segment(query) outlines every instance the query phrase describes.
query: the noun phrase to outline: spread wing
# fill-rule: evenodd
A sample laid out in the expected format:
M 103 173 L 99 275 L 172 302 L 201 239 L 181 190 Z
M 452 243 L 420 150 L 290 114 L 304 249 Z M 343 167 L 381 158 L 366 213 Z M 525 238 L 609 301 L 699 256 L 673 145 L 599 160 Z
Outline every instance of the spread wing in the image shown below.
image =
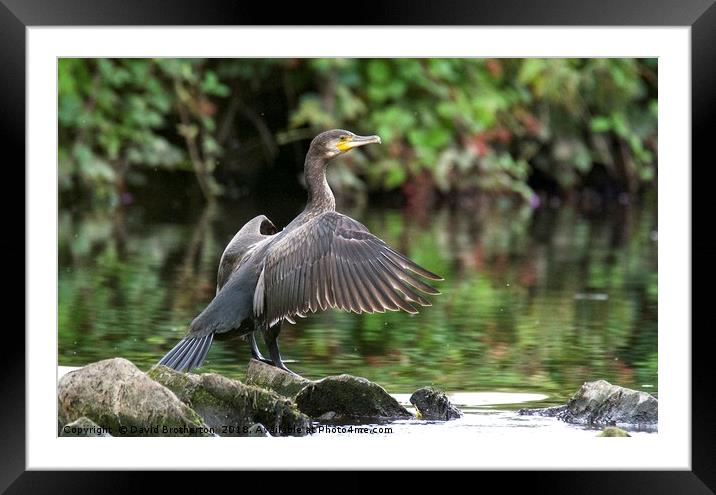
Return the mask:
M 357 221 L 335 212 L 327 212 L 318 216 L 276 241 L 267 252 L 254 295 L 254 314 L 272 325 L 283 318 L 292 321 L 295 316 L 304 317 L 307 313 L 333 308 L 360 313 L 367 313 L 403 310 L 410 313 L 418 313 L 414 304 L 422 306 L 432 305 L 421 294 L 440 294 L 437 290 L 419 279 L 443 280 L 439 276 L 421 267 L 389 246 Z

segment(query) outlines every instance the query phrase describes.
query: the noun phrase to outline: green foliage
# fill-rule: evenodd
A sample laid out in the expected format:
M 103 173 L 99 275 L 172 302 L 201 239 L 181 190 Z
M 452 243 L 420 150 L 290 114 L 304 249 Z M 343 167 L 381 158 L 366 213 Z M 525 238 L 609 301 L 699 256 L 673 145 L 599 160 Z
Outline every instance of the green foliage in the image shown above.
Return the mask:
M 655 176 L 656 98 L 649 95 L 650 88 L 655 92 L 655 64 L 649 60 L 625 59 L 400 59 L 346 60 L 311 60 L 311 66 L 324 81 L 322 92 L 305 95 L 291 122 L 293 126 L 310 125 L 317 127 L 340 126 L 381 135 L 387 146 L 370 150 L 355 159 L 358 165 L 353 172 L 369 181 L 369 187 L 392 189 L 426 172 L 436 188 L 444 192 L 474 189 L 499 193 L 514 192 L 527 199 L 533 194 L 526 183 L 532 168 L 539 168 L 565 189 L 579 188 L 595 162 L 603 164 L 616 181 L 632 193 Z
M 87 192 L 99 199 L 116 200 L 128 181 L 148 180 L 152 169 L 193 170 L 205 197 L 221 195 L 224 186 L 215 179 L 217 167 L 228 158 L 224 144 L 231 135 L 245 141 L 250 134 L 258 135 L 267 147 L 308 136 L 331 127 L 344 127 L 359 133 L 380 134 L 385 145 L 353 153 L 342 171 L 334 178 L 343 193 L 399 189 L 408 196 L 415 189 L 402 187 L 417 182 L 443 193 L 485 192 L 531 198 L 534 192 L 526 185 L 531 174 L 538 170 L 566 191 L 583 187 L 596 163 L 604 167 L 611 181 L 630 193 L 653 183 L 656 175 L 657 63 L 652 59 L 552 59 L 61 59 L 59 63 L 59 183 L 62 190 Z M 274 110 L 270 120 L 264 111 L 269 100 Z
M 137 180 L 136 170 L 155 170 L 160 167 L 172 170 L 192 170 L 192 164 L 178 135 L 193 140 L 200 136 L 200 146 L 208 163 L 222 152 L 213 137 L 215 106 L 207 99 L 211 96 L 227 96 L 228 88 L 220 82 L 214 72 L 203 68 L 204 62 L 199 60 L 145 59 L 59 59 L 58 75 L 60 148 L 59 153 L 59 183 L 62 190 L 80 188 L 99 201 L 116 201 L 125 188 L 125 181 Z

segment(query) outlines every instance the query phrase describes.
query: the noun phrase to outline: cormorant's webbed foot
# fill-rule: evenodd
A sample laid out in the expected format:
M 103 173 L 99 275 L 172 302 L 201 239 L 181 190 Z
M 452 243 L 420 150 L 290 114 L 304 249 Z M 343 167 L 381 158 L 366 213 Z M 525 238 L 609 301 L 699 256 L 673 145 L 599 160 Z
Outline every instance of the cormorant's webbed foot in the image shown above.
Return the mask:
M 282 361 L 281 362 L 280 360 L 278 364 L 274 363 L 272 363 L 274 366 L 292 375 L 299 377 L 301 375 L 299 375 L 288 368 L 285 365 Z

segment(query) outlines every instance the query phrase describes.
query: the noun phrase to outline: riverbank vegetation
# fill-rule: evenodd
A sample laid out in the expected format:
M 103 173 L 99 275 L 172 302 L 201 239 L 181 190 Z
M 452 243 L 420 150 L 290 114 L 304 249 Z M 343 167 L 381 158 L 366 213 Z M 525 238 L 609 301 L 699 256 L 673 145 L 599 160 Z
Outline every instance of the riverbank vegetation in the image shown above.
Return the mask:
M 299 175 L 309 140 L 319 131 L 335 127 L 382 136 L 384 145 L 350 155 L 332 172 L 331 181 L 344 198 L 364 199 L 371 194 L 396 193 L 410 203 L 483 194 L 512 197 L 527 203 L 537 201 L 542 191 L 563 197 L 590 190 L 611 197 L 637 194 L 655 184 L 657 169 L 657 61 L 653 59 L 59 59 L 59 185 L 63 198 L 88 198 L 97 205 L 112 205 L 127 200 L 130 192 L 173 176 L 186 176 L 208 202 L 223 196 L 234 198 L 256 189 L 273 167 L 282 166 L 292 178 Z

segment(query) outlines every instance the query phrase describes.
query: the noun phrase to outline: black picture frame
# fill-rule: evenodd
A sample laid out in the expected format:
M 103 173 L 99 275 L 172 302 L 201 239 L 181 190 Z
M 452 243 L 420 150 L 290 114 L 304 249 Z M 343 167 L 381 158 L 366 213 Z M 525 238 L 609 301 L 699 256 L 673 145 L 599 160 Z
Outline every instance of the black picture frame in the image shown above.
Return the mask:
M 456 0 L 442 4 L 407 0 L 346 2 L 282 3 L 280 9 L 265 2 L 243 2 L 236 0 L 179 1 L 175 0 L 0 0 L 0 138 L 7 163 L 25 163 L 25 77 L 26 52 L 25 29 L 32 26 L 195 25 L 292 25 L 300 21 L 309 25 L 427 25 L 660 26 L 685 26 L 691 28 L 692 106 L 692 163 L 705 158 L 710 149 L 716 104 L 716 11 L 713 0 L 607 0 L 576 3 L 572 0 L 503 0 L 499 2 Z M 709 341 L 710 324 L 692 330 L 692 471 L 528 472 L 530 492 L 571 493 L 659 493 L 670 494 L 713 493 L 716 489 L 716 429 L 713 423 L 714 390 L 709 365 L 711 359 Z M 0 409 L 0 491 L 10 493 L 121 493 L 147 486 L 134 472 L 68 472 L 26 471 L 25 372 L 25 340 L 17 324 L 10 325 L 4 317 L 0 374 L 2 405 Z M 282 480 L 288 487 L 302 482 L 303 476 L 267 477 L 263 475 L 233 477 L 238 489 L 276 489 Z M 212 484 L 205 484 L 205 475 L 187 477 L 172 475 L 161 479 L 165 491 L 178 480 L 186 490 L 193 485 L 211 487 L 223 481 L 212 477 Z M 7 259 L 25 259 L 24 235 L 11 237 L 5 232 L 3 246 Z M 697 259 L 716 253 L 713 241 L 708 240 L 708 233 L 694 232 L 692 243 Z M 517 478 L 501 472 L 480 474 L 480 483 L 485 486 L 494 481 L 502 487 L 513 486 Z M 16 198 L 2 194 L 5 216 L 19 218 Z M 350 488 L 371 490 L 371 483 L 351 476 Z M 708 215 L 708 204 L 691 201 L 694 215 Z M 24 167 L 12 166 L 19 178 L 12 184 L 25 183 Z M 336 16 L 336 8 L 350 7 L 351 16 Z M 5 189 L 10 189 L 9 171 L 3 173 Z M 411 476 L 408 481 L 423 483 L 424 476 Z M 695 297 L 709 297 L 703 292 L 692 291 Z M 714 221 L 706 219 L 696 225 L 710 225 Z M 687 334 L 691 329 L 669 329 Z M 17 285 L 10 292 L 20 294 Z

